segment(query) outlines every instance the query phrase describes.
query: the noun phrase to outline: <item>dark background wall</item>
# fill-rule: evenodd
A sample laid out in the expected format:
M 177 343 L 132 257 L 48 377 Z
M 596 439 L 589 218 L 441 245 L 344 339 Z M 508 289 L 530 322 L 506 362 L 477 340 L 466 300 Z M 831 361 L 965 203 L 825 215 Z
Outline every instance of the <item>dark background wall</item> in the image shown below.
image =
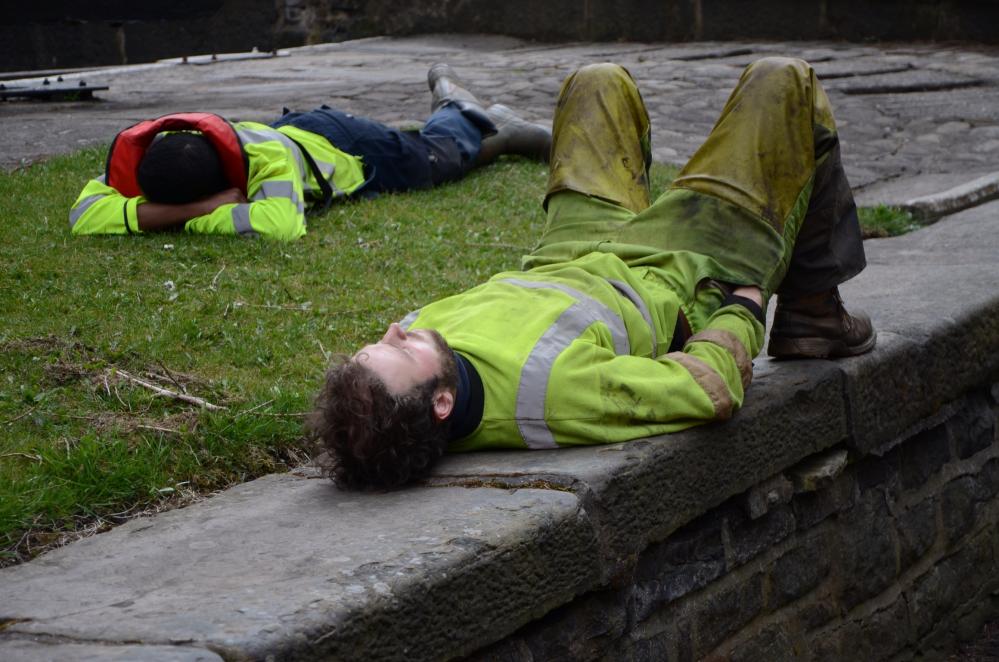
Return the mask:
M 892 39 L 999 41 L 999 32 L 994 27 L 999 16 L 999 3 L 995 0 L 792 0 L 552 0 L 543 3 L 529 0 L 421 0 L 410 3 L 393 0 L 372 0 L 365 4 L 363 20 L 358 20 L 356 29 L 394 33 L 445 31 L 494 32 L 537 39 L 576 40 L 635 40 L 644 41 L 713 39 L 807 39 L 830 38 L 851 40 Z
M 611 40 L 664 41 L 760 39 L 924 40 L 999 43 L 999 0 L 719 0 L 466 0 L 183 0 L 140 2 L 121 0 L 28 2 L 0 1 L 0 71 L 77 67 L 142 62 L 188 54 L 249 51 L 386 34 L 395 35 L 441 32 L 494 33 L 539 40 Z
M 275 0 L 179 0 L 147 2 L 119 0 L 84 1 L 58 0 L 36 2 L 0 0 L 0 71 L 66 68 L 144 62 L 187 54 L 247 51 L 256 46 L 263 50 L 269 50 L 279 45 L 281 22 Z

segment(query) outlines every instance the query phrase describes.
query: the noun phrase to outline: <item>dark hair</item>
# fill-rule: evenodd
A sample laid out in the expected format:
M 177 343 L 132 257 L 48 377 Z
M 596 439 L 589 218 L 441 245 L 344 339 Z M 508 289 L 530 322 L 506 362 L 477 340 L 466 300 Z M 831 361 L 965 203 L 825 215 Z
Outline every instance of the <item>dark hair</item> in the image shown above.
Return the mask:
M 442 376 L 433 378 L 400 395 L 391 394 L 379 378 L 363 363 L 340 356 L 327 372 L 325 381 L 307 425 L 312 437 L 319 439 L 329 455 L 322 468 L 340 487 L 359 489 L 370 487 L 394 488 L 426 475 L 446 449 L 450 425 L 449 421 L 438 421 L 433 412 L 433 397 L 438 388 L 455 386 L 456 369 L 449 349 L 442 366 Z
M 137 181 L 145 197 L 152 202 L 170 204 L 181 204 L 191 202 L 226 189 L 229 185 L 224 175 L 219 155 L 209 140 L 200 134 L 184 132 L 161 134 L 146 151 L 137 169 Z

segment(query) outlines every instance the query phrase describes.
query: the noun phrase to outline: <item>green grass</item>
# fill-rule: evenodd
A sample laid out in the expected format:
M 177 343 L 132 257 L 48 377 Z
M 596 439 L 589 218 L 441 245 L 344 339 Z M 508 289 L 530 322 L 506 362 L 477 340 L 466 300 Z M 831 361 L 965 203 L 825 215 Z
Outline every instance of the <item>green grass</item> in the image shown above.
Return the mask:
M 895 207 L 883 205 L 869 208 L 859 208 L 858 213 L 864 238 L 876 238 L 897 236 L 911 231 L 919 227 L 919 226 L 910 213 Z
M 5 225 L 0 254 L 0 551 L 9 563 L 51 542 L 53 532 L 111 524 L 138 510 L 184 502 L 190 493 L 215 490 L 298 462 L 308 454 L 302 435 L 302 417 L 318 387 L 327 353 L 348 352 L 380 335 L 388 324 L 425 302 L 461 290 L 499 270 L 515 267 L 537 238 L 544 220 L 539 204 L 547 176 L 543 165 L 508 160 L 443 189 L 344 204 L 311 221 L 306 238 L 291 244 L 186 235 L 75 238 L 68 235 L 67 211 L 86 179 L 102 171 L 104 151 L 96 149 L 0 175 L 0 217 Z M 227 408 L 212 413 L 154 393 L 122 378 L 118 370 Z
M 501 270 L 515 268 L 540 234 L 544 219 L 540 205 L 546 179 L 545 166 L 524 161 L 503 161 L 443 189 L 344 204 L 311 221 L 308 236 L 292 244 L 187 235 L 72 238 L 68 232 L 67 211 L 86 179 L 103 170 L 104 149 L 93 149 L 0 175 L 0 217 L 4 225 L 0 256 L 0 565 L 26 558 L 60 540 L 61 532 L 100 530 L 144 510 L 183 504 L 192 497 L 298 463 L 309 455 L 301 426 L 330 353 L 347 352 L 380 336 L 387 324 L 426 302 L 466 288 Z M 212 412 L 161 396 L 122 377 L 123 372 L 226 408 Z M 653 169 L 653 191 L 662 191 L 676 171 L 659 165 Z

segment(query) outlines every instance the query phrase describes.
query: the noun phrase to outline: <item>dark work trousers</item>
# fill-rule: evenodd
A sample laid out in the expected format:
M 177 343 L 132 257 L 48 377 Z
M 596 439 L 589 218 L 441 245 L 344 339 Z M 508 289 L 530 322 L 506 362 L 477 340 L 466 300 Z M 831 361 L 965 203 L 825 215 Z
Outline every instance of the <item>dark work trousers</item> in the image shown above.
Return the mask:
M 358 192 L 363 195 L 428 188 L 438 184 L 459 179 L 472 168 L 481 146 L 482 132 L 456 105 L 448 104 L 434 113 L 419 131 L 405 131 L 389 127 L 381 123 L 324 106 L 309 112 L 289 112 L 270 125 L 274 128 L 289 125 L 323 136 L 338 149 L 349 154 L 361 157 L 367 182 Z
M 860 273 L 867 266 L 855 201 L 841 162 L 838 135 L 831 135 L 820 128 L 816 130 L 815 147 L 819 163 L 815 171 L 813 188 L 807 211 L 796 241 L 786 276 L 777 291 L 778 295 L 791 298 L 813 294 L 831 289 Z

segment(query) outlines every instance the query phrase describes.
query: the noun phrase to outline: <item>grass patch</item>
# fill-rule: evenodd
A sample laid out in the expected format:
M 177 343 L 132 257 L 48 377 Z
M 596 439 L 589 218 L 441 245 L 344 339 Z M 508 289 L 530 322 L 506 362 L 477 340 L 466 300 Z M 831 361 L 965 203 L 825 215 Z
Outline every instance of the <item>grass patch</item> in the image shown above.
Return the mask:
M 920 227 L 911 214 L 898 208 L 884 205 L 868 208 L 859 208 L 858 212 L 863 238 L 879 238 L 896 236 L 907 233 Z
M 104 149 L 94 149 L 0 175 L 0 217 L 6 225 L 0 259 L 0 497 L 0 564 L 27 558 L 69 530 L 102 528 L 145 508 L 161 508 L 301 461 L 309 453 L 302 437 L 302 414 L 308 410 L 329 352 L 348 352 L 380 335 L 385 326 L 421 304 L 482 281 L 496 271 L 515 267 L 540 234 L 544 218 L 539 205 L 547 175 L 543 165 L 508 160 L 439 190 L 343 204 L 310 221 L 309 235 L 292 244 L 185 235 L 73 238 L 68 235 L 67 210 L 85 181 L 103 170 Z M 226 408 L 212 412 L 157 395 L 125 374 Z
M 187 235 L 71 238 L 68 232 L 67 211 L 85 181 L 103 169 L 105 149 L 92 149 L 0 175 L 0 217 L 5 226 L 0 255 L 0 455 L 0 565 L 17 562 L 66 539 L 67 532 L 102 530 L 139 512 L 181 505 L 202 494 L 298 463 L 309 456 L 301 425 L 330 353 L 349 352 L 379 336 L 388 324 L 424 303 L 461 290 L 501 270 L 516 268 L 521 255 L 532 248 L 545 222 L 540 206 L 547 175 L 545 166 L 521 160 L 502 161 L 455 184 L 440 189 L 343 204 L 310 221 L 309 235 L 292 244 Z M 156 395 L 133 378 L 224 407 L 212 412 Z M 655 166 L 652 191 L 663 191 L 676 170 Z

